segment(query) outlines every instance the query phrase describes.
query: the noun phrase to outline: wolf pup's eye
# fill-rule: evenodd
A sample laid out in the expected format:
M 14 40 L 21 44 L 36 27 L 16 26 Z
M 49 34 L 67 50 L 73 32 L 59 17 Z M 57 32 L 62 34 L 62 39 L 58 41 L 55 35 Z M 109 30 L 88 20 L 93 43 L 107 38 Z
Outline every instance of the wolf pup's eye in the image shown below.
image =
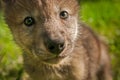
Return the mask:
M 60 12 L 60 18 L 62 19 L 66 19 L 70 16 L 69 15 L 67 11 L 64 11 Z
M 26 17 L 24 20 L 24 24 L 29 27 L 33 25 L 34 23 L 35 25 L 35 21 L 33 17 Z

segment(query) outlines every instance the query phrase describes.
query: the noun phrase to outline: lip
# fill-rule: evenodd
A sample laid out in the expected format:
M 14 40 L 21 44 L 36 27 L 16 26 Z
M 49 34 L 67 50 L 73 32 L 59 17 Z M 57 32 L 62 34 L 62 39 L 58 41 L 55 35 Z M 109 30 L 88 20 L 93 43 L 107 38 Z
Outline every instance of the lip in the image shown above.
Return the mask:
M 56 64 L 60 62 L 64 57 L 59 57 L 55 56 L 57 57 L 52 57 L 44 60 L 45 63 Z

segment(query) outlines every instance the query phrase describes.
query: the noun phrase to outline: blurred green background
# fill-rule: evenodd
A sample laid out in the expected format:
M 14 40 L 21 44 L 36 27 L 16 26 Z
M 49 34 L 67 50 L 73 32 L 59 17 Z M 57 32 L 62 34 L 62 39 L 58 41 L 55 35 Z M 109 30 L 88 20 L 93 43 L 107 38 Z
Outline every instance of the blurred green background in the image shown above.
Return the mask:
M 80 0 L 80 19 L 87 24 L 91 26 L 96 33 L 100 35 L 103 40 L 109 45 L 111 58 L 112 59 L 111 64 L 112 64 L 113 74 L 114 80 L 120 80 L 120 0 Z M 22 52 L 19 48 L 15 43 L 12 36 L 10 31 L 7 27 L 7 26 L 4 21 L 3 14 L 0 6 L 0 80 L 19 80 L 19 77 L 21 77 L 22 71 Z

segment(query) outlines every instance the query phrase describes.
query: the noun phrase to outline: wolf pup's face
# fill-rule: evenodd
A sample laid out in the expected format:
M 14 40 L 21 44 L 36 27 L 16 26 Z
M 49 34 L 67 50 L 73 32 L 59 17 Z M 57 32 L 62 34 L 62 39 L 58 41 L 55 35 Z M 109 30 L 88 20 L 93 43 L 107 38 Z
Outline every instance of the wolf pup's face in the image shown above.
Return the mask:
M 78 26 L 77 28 L 78 20 L 78 5 L 76 0 L 4 0 L 5 4 L 5 17 L 6 21 L 10 28 L 16 41 L 24 50 L 27 53 L 33 54 L 43 61 L 44 60 L 48 60 L 56 58 L 63 58 L 69 55 L 70 51 L 71 51 L 74 45 L 75 39 L 76 41 Z

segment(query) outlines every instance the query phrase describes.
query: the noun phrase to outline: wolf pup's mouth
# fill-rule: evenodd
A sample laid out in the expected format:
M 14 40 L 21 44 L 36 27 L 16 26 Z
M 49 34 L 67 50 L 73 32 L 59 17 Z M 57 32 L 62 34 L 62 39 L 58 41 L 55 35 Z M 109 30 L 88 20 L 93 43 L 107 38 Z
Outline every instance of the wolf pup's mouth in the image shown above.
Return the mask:
M 65 58 L 66 57 L 61 57 L 55 56 L 57 57 L 52 57 L 44 60 L 45 63 L 52 64 L 56 64 L 60 62 L 61 60 Z

